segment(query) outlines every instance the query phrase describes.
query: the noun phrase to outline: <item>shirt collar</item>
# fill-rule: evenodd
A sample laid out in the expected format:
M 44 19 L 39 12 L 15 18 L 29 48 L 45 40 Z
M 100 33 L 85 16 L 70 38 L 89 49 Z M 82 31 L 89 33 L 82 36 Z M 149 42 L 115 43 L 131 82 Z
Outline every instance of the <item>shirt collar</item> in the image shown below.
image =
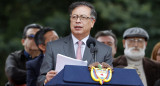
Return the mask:
M 31 60 L 33 58 L 28 54 L 30 53 L 27 53 L 24 49 L 24 54 L 27 60 Z
M 26 58 L 28 61 L 34 59 L 28 54 L 30 53 L 27 53 L 24 49 L 24 54 Z M 45 55 L 43 54 L 42 52 L 39 56 L 38 56 L 34 58 L 40 57 Z
M 86 44 L 87 39 L 88 41 L 89 35 L 82 39 L 83 40 L 79 40 L 72 34 L 71 33 L 73 41 L 74 45 L 75 44 L 79 41 L 82 41 L 85 46 Z

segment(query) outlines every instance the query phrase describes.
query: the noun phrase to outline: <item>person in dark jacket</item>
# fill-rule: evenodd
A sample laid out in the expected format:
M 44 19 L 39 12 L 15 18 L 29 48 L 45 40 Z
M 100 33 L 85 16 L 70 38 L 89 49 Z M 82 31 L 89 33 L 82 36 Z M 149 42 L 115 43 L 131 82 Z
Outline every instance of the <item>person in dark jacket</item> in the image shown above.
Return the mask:
M 124 55 L 117 57 L 119 58 L 114 59 L 113 64 L 114 67 L 122 67 L 136 69 L 136 70 L 139 75 L 141 80 L 144 85 L 145 86 L 153 86 L 156 80 L 158 80 L 160 77 L 160 63 L 156 62 L 153 61 L 148 58 L 145 58 L 145 51 L 149 37 L 148 33 L 143 29 L 138 27 L 134 27 L 126 30 L 123 35 L 123 45 L 125 49 L 124 51 Z
M 35 38 L 35 42 L 38 47 L 39 48 L 41 52 L 41 56 L 38 57 L 34 59 L 29 61 L 26 63 L 27 73 L 27 86 L 38 86 L 36 85 L 37 79 L 39 75 L 41 64 L 43 60 L 44 55 L 46 50 L 46 46 L 48 42 L 56 40 L 59 38 L 57 34 L 53 29 L 49 28 L 45 28 L 41 30 L 36 33 Z
M 160 86 L 160 79 L 159 79 L 155 82 L 154 86 Z
M 16 51 L 10 54 L 9 55 L 6 60 L 5 67 L 5 72 L 7 77 L 9 81 L 9 85 L 7 86 L 17 86 L 15 85 L 22 86 L 26 86 L 26 61 L 31 60 L 40 55 L 40 52 L 34 41 L 34 37 L 37 32 L 41 29 L 42 29 L 42 26 L 38 24 L 31 24 L 27 25 L 24 29 L 23 36 L 21 41 L 23 46 L 24 46 L 24 50 L 22 50 Z

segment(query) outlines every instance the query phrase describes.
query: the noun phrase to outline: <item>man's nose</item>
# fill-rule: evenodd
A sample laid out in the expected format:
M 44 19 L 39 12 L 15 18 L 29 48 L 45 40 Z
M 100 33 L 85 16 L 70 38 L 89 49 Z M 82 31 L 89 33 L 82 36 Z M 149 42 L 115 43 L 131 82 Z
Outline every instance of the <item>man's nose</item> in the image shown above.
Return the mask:
M 138 46 L 138 41 L 135 41 L 134 46 Z
M 81 20 L 79 16 L 76 21 L 77 22 L 81 22 Z

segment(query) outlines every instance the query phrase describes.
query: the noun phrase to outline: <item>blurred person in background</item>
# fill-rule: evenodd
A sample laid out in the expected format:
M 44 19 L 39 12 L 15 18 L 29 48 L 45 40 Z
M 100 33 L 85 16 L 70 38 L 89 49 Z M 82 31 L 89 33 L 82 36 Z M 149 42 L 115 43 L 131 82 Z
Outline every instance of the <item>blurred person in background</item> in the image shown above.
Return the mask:
M 115 55 L 117 50 L 117 42 L 118 44 L 116 36 L 111 30 L 103 30 L 105 31 L 100 31 L 96 33 L 95 37 L 97 40 L 98 41 L 103 43 L 111 47 L 112 49 L 112 57 L 114 58 Z
M 37 79 L 39 75 L 41 64 L 43 60 L 44 54 L 45 56 L 46 46 L 48 42 L 51 42 L 57 40 L 59 38 L 57 34 L 53 29 L 46 27 L 43 29 L 42 29 L 36 33 L 35 38 L 35 42 L 38 47 L 39 48 L 41 52 L 41 56 L 38 57 L 34 59 L 29 61 L 26 63 L 27 73 L 27 86 L 38 86 L 36 85 Z
M 7 86 L 26 86 L 26 62 L 35 58 L 39 56 L 40 55 L 40 51 L 36 45 L 34 41 L 34 37 L 37 32 L 41 29 L 42 29 L 42 26 L 38 24 L 30 24 L 26 26 L 25 27 L 23 33 L 23 38 L 22 36 L 21 42 L 24 47 L 24 49 L 22 50 L 16 51 L 10 54 L 9 55 L 6 60 L 5 68 L 5 72 L 7 77 L 9 81 L 6 85 Z
M 151 58 L 153 60 L 160 62 L 160 42 L 158 42 L 154 47 L 152 51 Z
M 142 28 L 137 27 L 133 27 L 126 30 L 123 35 L 123 47 L 125 48 L 124 51 L 124 55 L 120 56 L 119 57 L 114 59 L 113 64 L 114 67 L 122 67 L 127 68 L 136 69 L 137 73 L 138 73 L 141 80 L 144 85 L 145 86 L 153 86 L 156 80 L 158 80 L 160 77 L 160 63 L 153 61 L 150 59 L 145 57 L 145 52 L 146 48 L 149 38 L 149 36 L 147 32 Z

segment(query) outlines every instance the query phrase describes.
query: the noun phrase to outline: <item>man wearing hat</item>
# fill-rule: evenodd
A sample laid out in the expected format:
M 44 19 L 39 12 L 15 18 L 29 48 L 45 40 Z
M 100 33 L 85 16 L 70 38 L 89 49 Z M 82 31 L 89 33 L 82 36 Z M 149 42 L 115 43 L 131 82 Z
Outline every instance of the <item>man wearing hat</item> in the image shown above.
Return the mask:
M 114 67 L 121 67 L 128 68 L 132 68 L 136 69 L 136 70 L 140 77 L 144 85 L 145 86 L 153 86 L 155 82 L 159 77 L 160 79 L 160 63 L 153 62 L 153 61 L 149 59 L 144 57 L 145 55 L 145 51 L 147 44 L 148 39 L 149 41 L 149 36 L 147 32 L 143 29 L 138 27 L 132 27 L 134 28 L 130 28 L 125 31 L 123 35 L 123 47 L 125 48 L 124 51 L 124 55 L 117 57 L 119 58 L 114 59 L 113 64 Z

